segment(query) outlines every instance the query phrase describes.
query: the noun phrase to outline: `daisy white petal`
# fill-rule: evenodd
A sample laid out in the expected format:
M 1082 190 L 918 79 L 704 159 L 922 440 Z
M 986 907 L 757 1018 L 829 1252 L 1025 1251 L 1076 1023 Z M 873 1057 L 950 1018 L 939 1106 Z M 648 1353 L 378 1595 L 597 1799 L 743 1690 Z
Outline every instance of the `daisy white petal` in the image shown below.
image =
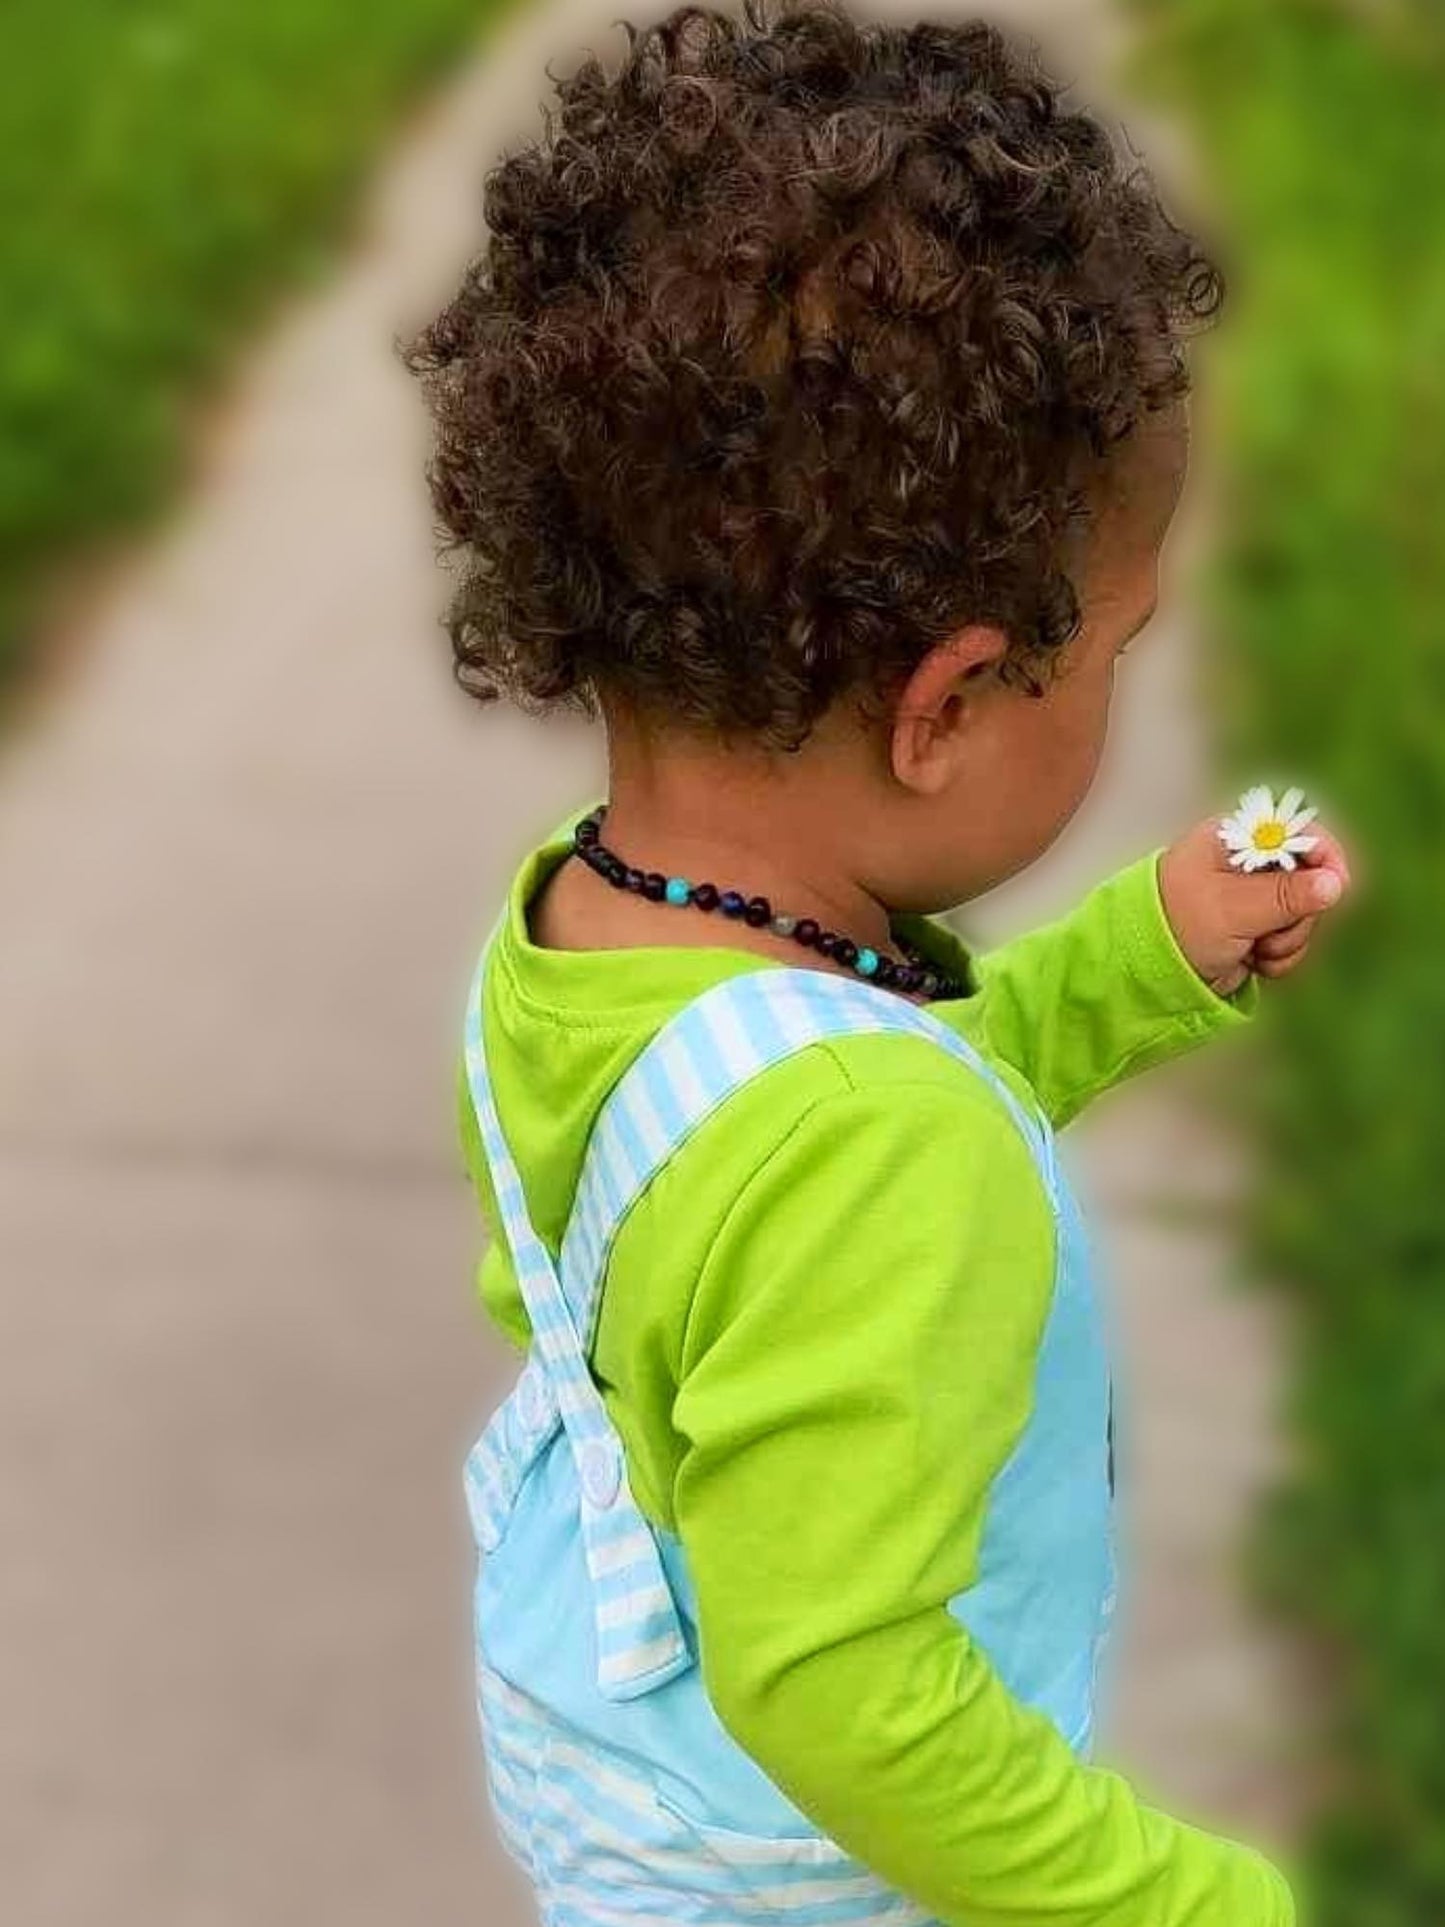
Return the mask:
M 1311 806 L 1302 810 L 1297 810 L 1291 814 L 1281 809 L 1281 815 L 1286 817 L 1287 826 L 1291 834 L 1301 830 L 1316 819 L 1319 811 L 1316 807 Z
M 1273 813 L 1273 799 L 1270 789 L 1262 784 L 1248 789 L 1241 797 L 1238 812 L 1239 818 L 1246 823 L 1254 823 Z
M 1291 853 L 1297 855 L 1307 854 L 1318 846 L 1320 841 L 1318 837 L 1310 836 L 1290 835 L 1283 847 Z
M 1287 846 L 1283 846 L 1275 852 L 1275 861 L 1281 869 L 1287 872 L 1293 872 L 1297 866 L 1296 859 Z
M 1278 814 L 1283 819 L 1288 820 L 1299 810 L 1304 801 L 1304 791 L 1297 787 L 1291 787 L 1281 796 L 1278 807 Z

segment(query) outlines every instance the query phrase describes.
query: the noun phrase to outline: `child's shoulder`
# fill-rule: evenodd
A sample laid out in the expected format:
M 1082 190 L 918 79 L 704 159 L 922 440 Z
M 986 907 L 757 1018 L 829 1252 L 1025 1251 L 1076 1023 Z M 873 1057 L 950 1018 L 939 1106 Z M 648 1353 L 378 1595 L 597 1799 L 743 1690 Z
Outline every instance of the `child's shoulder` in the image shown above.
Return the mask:
M 703 1120 L 656 1177 L 654 1208 L 668 1218 L 687 1200 L 689 1209 L 718 1217 L 749 1205 L 767 1207 L 779 1188 L 871 1209 L 931 1190 L 950 1190 L 956 1207 L 971 1182 L 996 1182 L 1033 1189 L 1042 1186 L 1036 1152 L 1022 1130 L 1004 1081 L 918 1033 L 852 1031 L 810 1043 L 743 1082 Z
M 789 1344 L 779 1300 L 798 1290 L 821 1319 L 845 1314 L 855 1292 L 909 1300 L 915 1310 L 898 1316 L 924 1319 L 953 1280 L 997 1292 L 1041 1309 L 1054 1262 L 1055 1208 L 1047 1174 L 990 1082 L 942 1049 L 914 1035 L 845 1035 L 807 1046 L 738 1089 L 664 1165 L 630 1212 L 616 1251 L 622 1285 L 603 1314 L 609 1359 L 638 1323 L 658 1333 L 680 1381 L 700 1354 L 729 1334 L 752 1332 L 761 1346 Z M 647 1278 L 646 1309 L 625 1280 Z

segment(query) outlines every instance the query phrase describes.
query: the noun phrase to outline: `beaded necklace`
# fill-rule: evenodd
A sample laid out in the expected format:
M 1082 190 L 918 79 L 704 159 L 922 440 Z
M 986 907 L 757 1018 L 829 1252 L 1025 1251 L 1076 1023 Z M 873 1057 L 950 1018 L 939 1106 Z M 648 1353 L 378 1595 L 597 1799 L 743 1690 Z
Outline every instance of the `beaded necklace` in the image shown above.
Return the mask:
M 899 939 L 900 958 L 894 958 L 826 928 L 813 918 L 777 914 L 766 895 L 748 896 L 738 890 L 642 870 L 629 865 L 600 840 L 605 807 L 580 820 L 574 832 L 573 853 L 609 885 L 657 903 L 715 913 L 811 949 L 881 987 L 931 1000 L 965 997 L 968 988 L 956 978 L 932 966 L 915 947 Z

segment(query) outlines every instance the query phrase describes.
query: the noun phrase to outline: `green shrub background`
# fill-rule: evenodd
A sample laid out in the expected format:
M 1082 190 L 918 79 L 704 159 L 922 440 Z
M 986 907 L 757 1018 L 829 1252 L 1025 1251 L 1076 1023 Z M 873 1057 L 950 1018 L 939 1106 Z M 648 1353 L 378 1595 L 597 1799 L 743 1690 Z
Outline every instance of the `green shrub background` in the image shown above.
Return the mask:
M 1302 780 L 1350 830 L 1362 854 L 1364 889 L 1312 969 L 1275 1004 L 1272 1047 L 1249 1095 L 1260 1157 L 1252 1226 L 1258 1267 L 1292 1293 L 1300 1332 L 1293 1405 L 1301 1468 L 1259 1535 L 1270 1590 L 1319 1637 L 1333 1785 L 1307 1855 L 1320 1927 L 1438 1927 L 1445 1918 L 1445 471 L 1445 33 L 1434 7 L 1295 0 L 1146 0 L 1139 6 L 1148 81 L 1185 114 L 1216 205 L 1235 285 L 1231 314 L 1205 360 L 1224 459 L 1224 552 L 1214 608 L 1229 670 L 1226 708 L 1238 774 Z
M 267 294 L 322 267 L 352 186 L 409 95 L 450 62 L 497 0 L 17 0 L 0 7 L 0 683 L 19 651 L 39 570 L 85 538 L 139 521 L 167 496 L 183 454 L 185 409 L 236 345 L 250 335 Z

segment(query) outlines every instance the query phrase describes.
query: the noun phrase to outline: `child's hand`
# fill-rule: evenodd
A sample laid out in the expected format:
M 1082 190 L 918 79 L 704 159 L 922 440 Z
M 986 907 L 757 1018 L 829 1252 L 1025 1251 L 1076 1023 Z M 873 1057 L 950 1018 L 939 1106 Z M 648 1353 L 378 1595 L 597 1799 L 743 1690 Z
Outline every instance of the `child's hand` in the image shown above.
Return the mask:
M 1165 910 L 1182 951 L 1207 985 L 1220 996 L 1232 996 L 1252 973 L 1269 979 L 1286 975 L 1304 959 L 1318 916 L 1339 903 L 1350 884 L 1349 867 L 1341 844 L 1317 824 L 1310 825 L 1316 842 L 1294 871 L 1271 869 L 1246 874 L 1232 867 L 1219 837 L 1219 818 L 1210 818 L 1196 827 L 1162 854 L 1158 881 Z

